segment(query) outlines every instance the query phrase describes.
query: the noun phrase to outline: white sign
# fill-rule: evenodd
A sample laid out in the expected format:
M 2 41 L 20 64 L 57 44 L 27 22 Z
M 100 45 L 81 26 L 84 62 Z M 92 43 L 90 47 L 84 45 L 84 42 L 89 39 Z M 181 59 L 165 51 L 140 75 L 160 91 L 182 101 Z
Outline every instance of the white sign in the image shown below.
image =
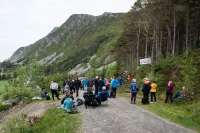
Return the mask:
M 151 58 L 146 58 L 144 59 L 140 59 L 140 63 L 141 65 L 146 64 L 151 64 Z

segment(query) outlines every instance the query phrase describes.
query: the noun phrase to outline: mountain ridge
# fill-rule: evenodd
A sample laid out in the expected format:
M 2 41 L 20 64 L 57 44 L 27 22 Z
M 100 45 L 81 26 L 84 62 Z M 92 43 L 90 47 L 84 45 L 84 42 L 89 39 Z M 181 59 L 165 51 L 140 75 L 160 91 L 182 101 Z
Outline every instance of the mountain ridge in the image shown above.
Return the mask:
M 22 64 L 27 63 L 29 60 L 34 59 L 38 61 L 38 62 L 44 65 L 61 64 L 63 71 L 64 67 L 68 66 L 69 70 L 70 70 L 79 64 L 88 63 L 91 57 L 95 55 L 96 53 L 103 52 L 104 54 L 100 60 L 98 53 L 95 59 L 97 59 L 97 66 L 95 65 L 95 61 L 91 61 L 93 64 L 91 64 L 92 68 L 95 68 L 114 62 L 114 58 L 111 58 L 111 60 L 107 60 L 108 62 L 102 62 L 102 59 L 108 57 L 110 54 L 110 50 L 112 49 L 112 45 L 120 35 L 122 28 L 122 24 L 126 13 L 112 13 L 106 12 L 101 15 L 97 16 L 86 14 L 74 14 L 69 17 L 60 27 L 54 27 L 52 31 L 44 37 L 40 39 L 34 43 L 28 46 L 20 48 L 14 52 L 12 56 L 7 60 L 14 63 Z M 78 58 L 74 63 L 68 61 L 73 59 L 76 60 Z M 77 55 L 83 56 L 82 58 L 75 57 Z

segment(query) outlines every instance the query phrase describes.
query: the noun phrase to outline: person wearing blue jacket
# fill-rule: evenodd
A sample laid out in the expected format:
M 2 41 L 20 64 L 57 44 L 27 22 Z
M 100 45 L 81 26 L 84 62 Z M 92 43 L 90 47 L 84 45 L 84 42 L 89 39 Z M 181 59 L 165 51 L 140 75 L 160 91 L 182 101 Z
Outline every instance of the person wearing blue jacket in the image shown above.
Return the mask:
M 63 105 L 63 109 L 67 111 L 67 112 L 71 112 L 76 110 L 76 108 L 72 99 L 70 96 L 71 95 L 66 95 L 67 98 L 65 99 Z
M 119 83 L 118 80 L 117 81 L 115 77 L 114 76 L 111 82 L 110 89 L 111 87 L 111 92 L 114 94 L 113 97 L 114 99 L 116 97 L 116 93 L 117 87 Z M 111 99 L 111 94 L 110 97 Z M 112 91 L 113 91 L 114 92 L 112 92 Z
M 84 79 L 83 82 L 84 89 L 86 92 L 88 84 L 88 80 L 86 79 Z
M 137 92 L 139 90 L 140 86 L 137 85 L 136 80 L 137 79 L 133 79 L 131 85 L 130 83 L 131 95 L 131 102 L 130 102 L 132 105 L 133 101 L 133 96 L 134 98 L 134 103 L 135 105 Z
M 121 76 L 118 77 L 119 86 L 122 86 L 123 84 L 123 80 Z
M 109 93 L 104 85 L 102 88 L 102 91 L 98 93 L 98 95 L 96 97 L 98 104 L 99 105 L 101 105 L 101 101 L 100 96 L 102 94 L 106 94 L 108 99 L 109 95 Z

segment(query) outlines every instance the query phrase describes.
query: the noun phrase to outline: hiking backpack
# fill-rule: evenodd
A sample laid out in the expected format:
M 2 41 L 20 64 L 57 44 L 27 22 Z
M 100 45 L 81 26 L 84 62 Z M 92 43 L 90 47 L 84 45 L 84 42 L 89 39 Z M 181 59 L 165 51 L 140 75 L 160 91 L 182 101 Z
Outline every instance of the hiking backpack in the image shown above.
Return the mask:
M 131 91 L 136 91 L 135 84 L 136 83 L 132 83 Z

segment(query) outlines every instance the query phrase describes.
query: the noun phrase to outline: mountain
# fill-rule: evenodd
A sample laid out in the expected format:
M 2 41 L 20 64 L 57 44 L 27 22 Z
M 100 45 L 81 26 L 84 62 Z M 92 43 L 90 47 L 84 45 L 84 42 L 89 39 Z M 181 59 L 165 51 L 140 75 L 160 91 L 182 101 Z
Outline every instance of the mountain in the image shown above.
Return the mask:
M 107 65 L 115 61 L 111 52 L 113 44 L 114 44 L 122 31 L 122 24 L 124 20 L 125 13 L 110 13 L 106 12 L 99 16 L 94 16 L 86 14 L 76 14 L 72 15 L 59 27 L 55 27 L 49 34 L 35 42 L 35 43 L 30 45 L 26 47 L 22 47 L 15 51 L 14 53 L 8 60 L 15 63 L 22 64 L 26 64 L 29 60 L 34 59 L 38 61 L 41 64 L 48 67 L 50 73 L 61 71 L 68 71 L 74 68 L 78 65 L 83 66 L 89 62 L 90 68 L 98 68 L 102 66 Z M 57 67 L 54 66 L 59 66 L 59 68 Z

